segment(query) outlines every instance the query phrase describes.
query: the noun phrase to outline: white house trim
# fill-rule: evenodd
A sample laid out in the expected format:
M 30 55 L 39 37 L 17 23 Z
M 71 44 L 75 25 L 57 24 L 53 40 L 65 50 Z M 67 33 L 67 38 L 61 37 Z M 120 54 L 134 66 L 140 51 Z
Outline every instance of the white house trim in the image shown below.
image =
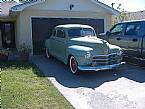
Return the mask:
M 32 30 L 32 17 L 30 15 L 29 19 L 30 25 L 29 23 L 30 29 L 31 34 L 30 32 L 31 41 L 32 45 L 31 43 L 32 49 L 31 55 L 33 56 L 33 43 Z

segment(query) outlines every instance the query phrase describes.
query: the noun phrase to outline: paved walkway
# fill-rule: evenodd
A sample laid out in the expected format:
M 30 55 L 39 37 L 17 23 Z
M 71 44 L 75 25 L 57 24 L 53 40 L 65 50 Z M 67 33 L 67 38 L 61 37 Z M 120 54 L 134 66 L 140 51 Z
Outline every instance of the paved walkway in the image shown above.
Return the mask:
M 51 59 L 49 60 L 42 56 L 35 56 L 31 59 L 44 74 L 64 96 L 76 109 L 145 109 L 145 69 L 129 65 L 127 65 L 123 67 L 117 72 L 108 71 L 96 72 L 83 72 L 82 75 L 78 76 L 72 75 L 65 65 L 55 59 Z

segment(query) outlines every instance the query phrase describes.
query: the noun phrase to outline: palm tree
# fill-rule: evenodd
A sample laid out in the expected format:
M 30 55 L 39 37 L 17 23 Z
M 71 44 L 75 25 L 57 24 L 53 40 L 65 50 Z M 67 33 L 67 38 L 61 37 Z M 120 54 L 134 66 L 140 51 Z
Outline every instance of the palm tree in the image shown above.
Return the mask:
M 120 2 L 117 8 L 119 11 L 121 8 L 122 4 Z

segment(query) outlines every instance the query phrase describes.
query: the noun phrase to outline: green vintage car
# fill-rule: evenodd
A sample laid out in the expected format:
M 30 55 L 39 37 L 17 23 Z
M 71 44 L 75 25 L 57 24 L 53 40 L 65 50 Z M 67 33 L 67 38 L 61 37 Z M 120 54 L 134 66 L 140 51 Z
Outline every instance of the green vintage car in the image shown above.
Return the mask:
M 56 57 L 56 58 L 64 63 L 69 66 L 70 70 L 73 74 L 77 74 L 82 70 L 88 70 L 95 71 L 107 69 L 112 69 L 117 67 L 123 64 L 122 59 L 122 50 L 120 47 L 113 45 L 109 44 L 107 41 L 97 38 L 95 31 L 91 26 L 78 24 L 67 24 L 65 25 L 61 25 L 57 26 L 54 28 L 52 36 L 47 40 L 46 40 L 45 44 L 46 50 L 46 54 L 47 58 L 50 58 L 50 56 Z

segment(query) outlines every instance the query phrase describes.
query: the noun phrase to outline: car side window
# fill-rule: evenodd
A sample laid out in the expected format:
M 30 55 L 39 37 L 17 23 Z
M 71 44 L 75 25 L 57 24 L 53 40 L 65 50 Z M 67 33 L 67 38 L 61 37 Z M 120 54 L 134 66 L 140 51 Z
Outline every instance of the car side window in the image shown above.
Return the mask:
M 65 38 L 65 34 L 63 30 L 57 30 L 57 32 L 56 37 Z
M 53 30 L 52 35 L 52 36 L 56 36 L 56 30 Z
M 128 24 L 127 25 L 125 31 L 125 35 L 134 35 L 139 36 L 140 34 L 141 27 L 141 23 L 130 23 Z
M 121 24 L 118 24 L 114 26 L 110 31 L 111 34 L 119 35 L 120 34 L 123 32 L 123 26 L 125 25 Z

